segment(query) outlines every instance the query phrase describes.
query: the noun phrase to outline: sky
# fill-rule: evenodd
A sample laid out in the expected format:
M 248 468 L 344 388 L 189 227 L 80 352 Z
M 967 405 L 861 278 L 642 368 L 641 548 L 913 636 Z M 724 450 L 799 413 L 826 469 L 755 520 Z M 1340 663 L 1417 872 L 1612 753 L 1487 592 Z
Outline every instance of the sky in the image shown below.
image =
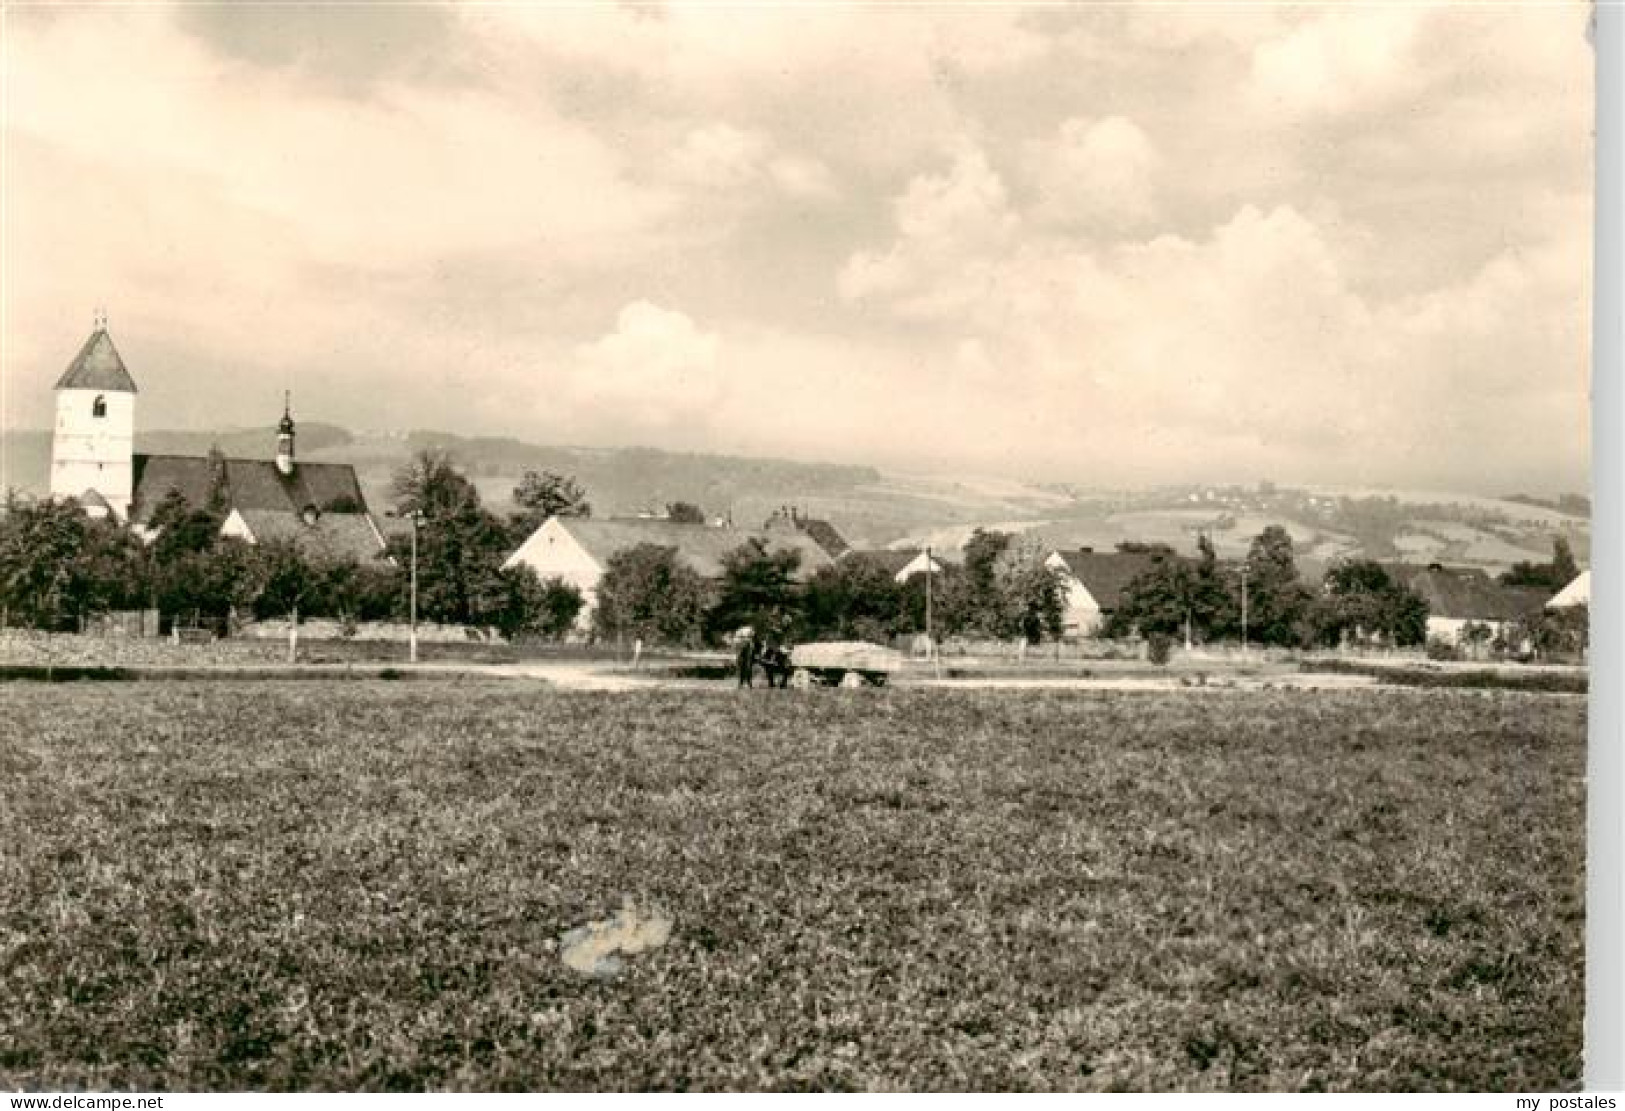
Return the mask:
M 1178 481 L 1386 484 L 1494 491 L 1587 488 L 1593 64 L 1585 5 L 812 5 L 4 6 L 1 426 L 49 428 L 53 383 L 84 340 L 98 307 L 139 386 L 139 429 L 272 425 L 290 389 L 297 417 L 361 429 L 427 428 L 553 444 L 622 445 L 991 474 L 1110 487 Z

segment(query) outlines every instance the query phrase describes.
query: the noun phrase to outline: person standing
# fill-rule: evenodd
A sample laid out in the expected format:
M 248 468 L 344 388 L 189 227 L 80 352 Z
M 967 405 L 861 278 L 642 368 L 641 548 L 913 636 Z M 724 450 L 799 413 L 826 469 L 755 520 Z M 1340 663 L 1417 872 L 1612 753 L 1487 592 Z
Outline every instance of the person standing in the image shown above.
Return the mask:
M 749 629 L 742 629 L 737 636 L 738 687 L 753 687 L 753 676 L 757 654 L 757 646 L 754 631 Z

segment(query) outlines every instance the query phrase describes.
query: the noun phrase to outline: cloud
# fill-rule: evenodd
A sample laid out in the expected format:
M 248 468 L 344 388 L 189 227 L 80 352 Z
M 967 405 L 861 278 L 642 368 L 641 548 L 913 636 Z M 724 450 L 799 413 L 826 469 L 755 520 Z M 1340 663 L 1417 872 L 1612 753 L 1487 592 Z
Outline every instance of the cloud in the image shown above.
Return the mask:
M 965 143 L 945 173 L 916 175 L 894 205 L 897 238 L 890 248 L 882 252 L 858 252 L 848 262 L 837 279 L 841 295 L 851 302 L 884 297 L 909 315 L 940 317 L 958 312 L 980 296 L 984 278 L 983 264 L 1012 244 L 1020 220 L 1011 207 L 1002 178 L 994 171 L 981 151 Z
M 1427 9 L 1417 7 L 1391 6 L 1336 10 L 1295 27 L 1282 36 L 1261 42 L 1253 49 L 1250 93 L 1259 105 L 1290 113 L 1331 113 L 1380 110 L 1415 87 L 1419 68 L 1413 53 Z
M 80 343 L 91 305 L 105 303 L 142 388 L 145 427 L 259 421 L 289 383 L 315 418 L 357 425 L 437 425 L 537 439 L 967 463 L 1104 483 L 1212 475 L 1384 479 L 1450 475 L 1489 484 L 1492 469 L 1583 482 L 1592 91 L 1585 4 L 1513 7 L 1054 7 L 480 5 L 422 13 L 302 10 L 285 22 L 186 7 L 18 9 L 7 22 L 5 368 L 12 424 L 49 420 L 49 384 Z
M 305 86 L 291 70 L 244 67 L 210 55 L 199 41 L 177 34 L 161 10 L 79 13 L 22 29 L 8 48 L 10 102 L 6 127 L 101 167 L 102 172 L 181 181 L 276 222 L 305 255 L 348 265 L 417 263 L 445 254 L 545 242 L 552 257 L 593 257 L 605 246 L 650 229 L 663 216 L 669 199 L 631 183 L 620 155 L 591 130 L 533 103 L 520 104 L 477 89 L 391 85 L 365 100 L 337 99 Z M 196 224 L 171 229 L 177 239 L 212 233 Z
M 770 187 L 801 201 L 831 200 L 838 194 L 837 184 L 829 168 L 816 158 L 780 151 L 772 139 L 761 131 L 746 130 L 714 122 L 690 131 L 671 159 L 673 175 L 683 186 L 702 191 L 734 193 Z
M 576 349 L 576 369 L 573 380 L 576 405 L 609 416 L 618 427 L 641 430 L 680 430 L 688 436 L 716 403 L 723 384 L 718 372 L 719 337 L 700 328 L 686 314 L 639 300 L 623 307 L 611 332 Z
M 1040 215 L 1044 220 L 1065 226 L 1108 229 L 1142 226 L 1156 213 L 1160 157 L 1147 133 L 1131 121 L 1118 115 L 1097 120 L 1075 117 L 1062 122 L 1052 143 L 1043 145 L 1035 154 Z

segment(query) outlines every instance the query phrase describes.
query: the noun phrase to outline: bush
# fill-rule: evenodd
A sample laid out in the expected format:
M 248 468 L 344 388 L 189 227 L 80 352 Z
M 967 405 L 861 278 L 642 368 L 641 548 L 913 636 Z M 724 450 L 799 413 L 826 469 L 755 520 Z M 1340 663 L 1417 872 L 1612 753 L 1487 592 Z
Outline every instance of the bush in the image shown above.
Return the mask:
M 1169 662 L 1174 642 L 1173 638 L 1165 633 L 1153 632 L 1147 640 L 1149 662 L 1159 666 L 1166 666 Z
M 1458 661 L 1462 659 L 1462 654 L 1458 647 L 1452 643 L 1437 636 L 1427 638 L 1425 650 L 1427 657 L 1432 660 L 1443 661 Z

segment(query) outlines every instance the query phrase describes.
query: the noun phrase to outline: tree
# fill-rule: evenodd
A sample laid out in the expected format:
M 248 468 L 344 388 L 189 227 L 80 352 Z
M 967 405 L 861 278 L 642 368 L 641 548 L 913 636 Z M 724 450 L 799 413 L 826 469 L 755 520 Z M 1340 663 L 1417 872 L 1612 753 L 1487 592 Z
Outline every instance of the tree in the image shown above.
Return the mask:
M 504 522 L 482 506 L 478 490 L 444 451 L 424 448 L 396 472 L 392 487 L 399 513 L 417 513 L 418 606 L 420 615 L 434 621 L 453 624 L 498 625 L 510 618 L 514 585 L 503 576 L 502 568 L 512 545 Z M 390 542 L 390 553 L 403 569 L 411 563 L 411 537 L 401 535 Z
M 997 563 L 995 580 L 997 612 L 994 628 L 999 636 L 1019 636 L 1030 644 L 1038 644 L 1045 635 L 1058 639 L 1064 628 L 1064 593 L 1059 573 L 1045 564 L 1042 551 L 1030 545 L 1011 545 Z
M 82 547 L 70 567 L 68 594 L 71 607 L 81 619 L 92 614 L 145 608 L 149 602 L 150 562 L 146 547 L 129 528 L 109 518 L 85 520 Z
M 1561 589 L 1578 577 L 1580 570 L 1567 540 L 1561 536 L 1554 538 L 1552 566 L 1554 585 L 1556 589 Z
M 221 510 L 193 506 L 179 489 L 171 488 L 165 493 L 149 516 L 148 527 L 158 533 L 152 547 L 152 556 L 155 563 L 161 565 L 172 563 L 182 555 L 209 551 L 219 538 L 225 515 Z
M 1143 636 L 1159 635 L 1179 638 L 1189 643 L 1209 641 L 1228 634 L 1235 624 L 1236 604 L 1224 581 L 1211 541 L 1204 534 L 1198 541 L 1199 555 L 1195 561 L 1174 554 L 1172 550 L 1153 545 L 1146 550 L 1163 556 L 1128 583 L 1104 630 L 1107 636 L 1125 636 L 1137 632 Z
M 802 595 L 795 581 L 802 554 L 794 549 L 770 550 L 762 539 L 750 539 L 723 557 L 723 573 L 715 603 L 706 618 L 707 633 L 715 639 L 745 624 L 760 630 L 787 634 L 798 630 L 802 613 Z
M 549 471 L 526 470 L 512 493 L 512 500 L 520 510 L 510 516 L 510 528 L 515 538 L 522 540 L 552 516 L 575 517 L 591 517 L 591 507 L 584 490 L 572 477 Z
M 1317 641 L 1330 646 L 1363 639 L 1382 639 L 1402 648 L 1425 643 L 1428 611 L 1425 599 L 1409 588 L 1393 580 L 1381 563 L 1369 560 L 1345 560 L 1331 565 L 1324 578 L 1322 594 L 1312 608 L 1312 619 Z
M 73 566 L 84 548 L 87 520 L 75 499 L 52 499 L 29 506 L 13 507 L 0 524 L 0 596 L 4 602 L 8 620 L 46 629 L 62 628 L 75 609 L 72 594 Z
M 571 628 L 583 604 L 583 598 L 579 590 L 557 578 L 540 581 L 532 567 L 521 564 L 499 572 L 499 579 L 506 588 L 506 595 L 501 606 L 493 613 L 491 622 L 509 641 L 521 636 L 543 636 L 551 639 L 560 637 Z
M 166 562 L 155 563 L 154 594 L 158 608 L 180 622 L 207 626 L 222 634 L 229 632 L 235 616 L 250 609 L 258 599 L 266 581 L 267 564 L 250 544 L 237 538 L 221 537 L 207 550 L 179 552 Z
M 267 540 L 257 550 L 262 587 L 253 602 L 254 614 L 261 619 L 299 616 L 303 617 L 326 616 L 325 591 L 331 576 L 321 561 L 310 559 L 292 542 L 284 539 Z
M 676 548 L 645 543 L 612 555 L 597 588 L 597 603 L 593 615 L 594 631 L 603 638 L 640 638 L 653 642 L 691 646 L 697 644 L 703 635 L 709 588 L 696 572 L 678 559 Z
M 1298 578 L 1290 535 L 1280 525 L 1270 525 L 1255 538 L 1250 548 L 1246 566 L 1248 598 L 1248 637 L 1269 645 L 1298 645 L 1312 638 L 1312 625 L 1309 620 L 1312 595 Z
M 699 506 L 683 501 L 675 501 L 666 505 L 667 517 L 671 522 L 689 524 L 705 524 L 707 520 L 705 513 Z
M 804 636 L 844 639 L 885 640 L 912 627 L 908 592 L 903 585 L 895 582 L 891 571 L 872 557 L 861 553 L 855 553 L 817 570 L 807 583 L 804 598 Z
M 988 636 L 1005 635 L 1004 609 L 998 578 L 998 561 L 1011 546 L 1012 536 L 1000 531 L 976 529 L 964 546 L 962 564 L 958 574 L 943 577 L 937 615 L 943 631 L 949 633 L 973 632 Z
M 420 450 L 394 471 L 391 483 L 391 492 L 396 512 L 403 516 L 416 512 L 429 516 L 445 516 L 457 513 L 471 503 L 479 505 L 479 495 L 472 482 L 459 470 L 450 454 L 443 449 L 428 447 Z
M 329 615 L 349 625 L 364 621 L 398 620 L 406 617 L 407 604 L 404 566 L 381 559 L 360 563 L 345 561 L 333 564 L 329 569 L 325 592 Z
M 1485 622 L 1469 621 L 1459 630 L 1458 643 L 1470 658 L 1478 658 L 1495 637 L 1497 631 Z
M 1503 585 L 1538 588 L 1555 592 L 1562 589 L 1578 576 L 1579 569 L 1567 540 L 1560 536 L 1553 540 L 1553 559 L 1547 563 L 1537 563 L 1526 561 L 1517 562 L 1506 572 L 1501 575 L 1499 580 Z

